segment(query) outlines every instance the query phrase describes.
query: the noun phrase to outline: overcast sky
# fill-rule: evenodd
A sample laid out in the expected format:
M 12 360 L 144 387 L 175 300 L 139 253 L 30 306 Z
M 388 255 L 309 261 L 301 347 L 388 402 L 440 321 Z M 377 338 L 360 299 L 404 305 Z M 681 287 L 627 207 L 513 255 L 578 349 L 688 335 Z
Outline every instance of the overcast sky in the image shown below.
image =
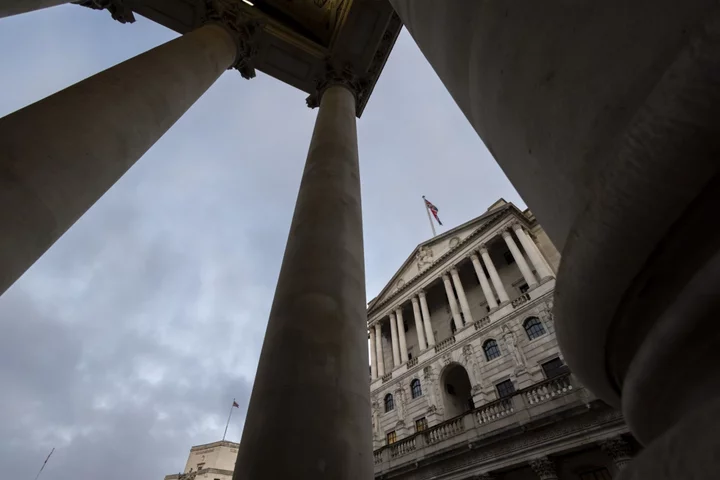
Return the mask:
M 70 480 L 100 478 L 105 480 L 156 479 L 183 469 L 190 446 L 220 440 L 233 396 L 238 402 L 227 438 L 238 442 L 316 111 L 305 107 L 305 94 L 261 73 L 249 82 L 235 72 L 226 72 L 210 90 L 86 215 L 0 299 L 0 463 L 3 479 L 32 480 L 52 447 L 57 448 L 41 479 Z M 426 195 L 440 210 L 440 217 L 448 229 L 479 215 L 499 197 L 524 205 L 406 32 L 402 33 L 358 125 L 363 195 L 368 299 L 374 297 L 415 246 L 431 235 L 421 196 Z M 175 33 L 141 18 L 130 26 L 112 21 L 109 14 L 75 6 L 65 6 L 0 20 L 0 117 L 175 37 Z

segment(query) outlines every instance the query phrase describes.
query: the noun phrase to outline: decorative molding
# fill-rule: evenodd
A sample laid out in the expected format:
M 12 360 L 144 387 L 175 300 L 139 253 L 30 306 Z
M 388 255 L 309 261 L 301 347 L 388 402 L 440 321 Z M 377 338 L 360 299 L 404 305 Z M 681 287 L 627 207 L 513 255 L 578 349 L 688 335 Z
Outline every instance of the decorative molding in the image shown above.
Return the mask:
M 547 457 L 542 457 L 537 459 L 536 459 L 529 462 L 529 465 L 538 476 L 540 480 L 557 480 L 558 478 L 555 468 L 554 462 Z
M 368 68 L 367 74 L 368 86 L 364 96 L 358 103 L 358 115 L 360 115 L 364 109 L 375 85 L 399 34 L 403 26 L 402 21 L 396 12 L 393 11 L 373 57 Z
M 107 9 L 110 13 L 113 19 L 123 24 L 135 22 L 135 18 L 131 8 L 124 4 L 124 0 L 80 0 L 80 1 L 73 2 L 84 7 L 99 10 Z
M 225 27 L 233 36 L 237 45 L 237 54 L 235 62 L 230 67 L 238 70 L 243 78 L 250 79 L 256 76 L 254 61 L 258 52 L 258 43 L 257 38 L 266 22 L 258 17 L 253 17 L 244 12 L 240 3 L 232 0 L 205 0 L 206 9 L 204 23 L 217 23 Z
M 339 85 L 345 87 L 354 95 L 356 102 L 356 112 L 360 112 L 360 105 L 363 99 L 368 93 L 368 89 L 370 85 L 366 78 L 360 77 L 354 70 L 350 64 L 346 64 L 341 66 L 337 65 L 328 58 L 325 63 L 325 68 L 315 79 L 315 92 L 310 95 L 306 98 L 306 103 L 309 108 L 315 108 L 319 107 L 324 92 L 330 87 Z

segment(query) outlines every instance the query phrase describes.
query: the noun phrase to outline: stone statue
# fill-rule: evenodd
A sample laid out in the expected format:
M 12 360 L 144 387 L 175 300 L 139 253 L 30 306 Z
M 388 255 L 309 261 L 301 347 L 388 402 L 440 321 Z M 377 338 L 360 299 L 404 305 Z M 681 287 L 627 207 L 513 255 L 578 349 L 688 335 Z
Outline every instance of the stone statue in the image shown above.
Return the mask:
M 422 270 L 433 263 L 433 253 L 431 247 L 423 246 L 419 248 L 416 258 L 417 265 L 419 270 Z
M 373 431 L 374 437 L 378 437 L 380 432 L 379 417 L 379 403 L 377 397 L 372 397 L 372 411 Z
M 404 390 L 402 387 L 395 390 L 395 403 L 398 419 L 400 421 L 404 421 L 405 415 L 405 399 Z
M 428 396 L 428 411 L 433 411 L 437 410 L 437 404 L 438 394 L 434 380 L 433 376 L 432 367 L 427 366 L 424 370 L 424 383 L 423 387 Z
M 474 353 L 472 345 L 468 344 L 463 347 L 463 355 L 464 363 L 472 383 L 472 389 L 475 391 L 482 389 L 482 377 L 479 363 L 475 354 Z
M 503 325 L 503 336 L 505 344 L 513 358 L 519 370 L 520 369 L 526 369 L 526 360 L 523 353 L 517 344 L 517 340 L 515 335 L 507 325 Z

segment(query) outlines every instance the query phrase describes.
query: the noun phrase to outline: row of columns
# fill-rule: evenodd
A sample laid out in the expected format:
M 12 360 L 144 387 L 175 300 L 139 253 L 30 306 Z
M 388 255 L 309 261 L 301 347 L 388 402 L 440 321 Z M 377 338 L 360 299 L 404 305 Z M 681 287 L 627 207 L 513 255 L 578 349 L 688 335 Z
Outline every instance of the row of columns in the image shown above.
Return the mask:
M 501 234 L 530 289 L 536 287 L 539 283 L 526 261 L 523 254 L 511 235 L 511 229 L 515 233 L 542 282 L 553 275 L 534 242 L 519 223 L 514 223 L 510 230 L 504 229 Z M 510 302 L 508 295 L 485 245 L 481 245 L 477 252 L 472 252 L 469 256 L 484 295 L 491 311 Z M 474 321 L 469 304 L 456 265 L 441 275 L 451 313 L 453 324 L 457 330 Z M 420 352 L 435 345 L 435 341 L 425 294 L 422 290 L 418 296 L 411 297 Z M 409 360 L 401 305 L 389 314 L 393 367 L 398 367 Z M 371 375 L 374 380 L 385 375 L 381 336 L 381 325 L 378 321 L 370 331 Z M 499 303 L 483 270 L 483 264 L 487 271 L 497 296 Z
M 366 305 L 359 165 L 356 124 L 357 104 L 361 83 L 347 68 L 339 72 L 328 62 L 328 72 L 318 81 L 314 99 L 320 107 L 311 139 L 236 462 L 233 478 L 371 478 L 373 474 L 369 385 L 367 376 Z M 241 38 L 235 17 L 212 16 L 215 21 L 113 67 L 0 119 L 0 294 L 18 278 L 146 152 L 228 68 L 244 66 L 247 38 Z M 0 17 L 58 3 L 48 0 L 0 0 Z M 285 411 L 281 419 L 272 412 Z

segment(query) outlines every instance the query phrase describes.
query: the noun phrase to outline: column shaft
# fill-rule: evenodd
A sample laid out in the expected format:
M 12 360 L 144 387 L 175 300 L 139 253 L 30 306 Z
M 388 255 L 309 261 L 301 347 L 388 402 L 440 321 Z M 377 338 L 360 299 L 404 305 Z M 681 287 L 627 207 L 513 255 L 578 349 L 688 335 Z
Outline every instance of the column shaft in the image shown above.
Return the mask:
M 482 291 L 491 310 L 497 308 L 498 305 L 494 294 L 489 284 L 487 277 L 486 277 L 479 259 L 477 255 L 474 253 L 470 256 L 477 277 L 480 283 Z
M 418 338 L 418 342 L 420 351 L 423 351 L 427 349 L 427 344 L 425 336 L 423 323 L 418 298 L 414 297 L 410 300 L 412 301 L 413 313 Z
M 541 281 L 553 277 L 553 273 L 549 269 L 546 263 L 542 258 L 542 254 L 535 243 L 524 230 L 520 224 L 515 224 L 513 228 L 516 234 L 535 269 Z
M 390 313 L 389 317 L 391 329 L 391 337 L 392 345 L 393 363 L 394 367 L 398 367 L 400 364 L 400 354 L 398 334 L 397 327 L 396 318 L 394 313 Z
M 384 361 L 382 343 L 382 330 L 381 323 L 379 322 L 375 324 L 376 353 L 377 364 L 378 372 L 378 376 L 383 377 L 385 374 Z
M 371 328 L 369 333 L 370 341 L 371 378 L 374 380 L 378 377 L 377 360 L 376 354 L 375 335 L 375 329 Z
M 322 97 L 303 174 L 253 389 L 233 479 L 366 479 L 373 477 L 372 430 L 368 371 L 367 326 L 360 180 L 356 125 L 356 102 L 353 94 L 344 87 L 335 85 L 328 88 Z
M 517 246 L 509 231 L 503 230 L 502 235 L 513 257 L 529 287 L 534 287 L 538 284 L 524 257 Z
M 398 308 L 395 313 L 396 313 L 397 324 L 399 340 L 399 344 L 401 357 L 401 363 L 405 363 L 409 360 L 408 353 L 406 338 L 405 334 L 404 321 L 402 313 L 402 309 Z
M 505 290 L 505 289 L 486 248 L 485 247 L 481 247 L 480 251 L 483 262 L 490 276 L 491 280 L 500 300 L 501 304 L 509 302 L 509 298 Z
M 432 347 L 436 344 L 435 340 L 434 333 L 432 326 L 430 312 L 427 304 L 426 295 L 422 290 L 419 294 L 421 309 L 425 331 L 428 347 Z
M 0 18 L 8 17 L 13 15 L 25 13 L 36 10 L 42 9 L 67 3 L 68 3 L 72 0 L 0 0 Z
M 120 178 L 185 112 L 235 60 L 237 47 L 232 37 L 219 25 L 207 25 L 117 65 L 0 119 L 0 262 L 0 295 L 18 278 Z
M 469 304 L 467 300 L 457 269 L 453 268 L 451 271 L 452 280 L 458 295 L 458 297 L 464 320 L 465 324 L 471 323 L 475 320 L 473 320 Z
M 442 277 L 448 301 L 451 309 L 452 319 L 457 330 L 460 330 L 462 327 L 462 322 L 459 311 L 458 304 L 455 297 L 449 276 L 446 272 Z

